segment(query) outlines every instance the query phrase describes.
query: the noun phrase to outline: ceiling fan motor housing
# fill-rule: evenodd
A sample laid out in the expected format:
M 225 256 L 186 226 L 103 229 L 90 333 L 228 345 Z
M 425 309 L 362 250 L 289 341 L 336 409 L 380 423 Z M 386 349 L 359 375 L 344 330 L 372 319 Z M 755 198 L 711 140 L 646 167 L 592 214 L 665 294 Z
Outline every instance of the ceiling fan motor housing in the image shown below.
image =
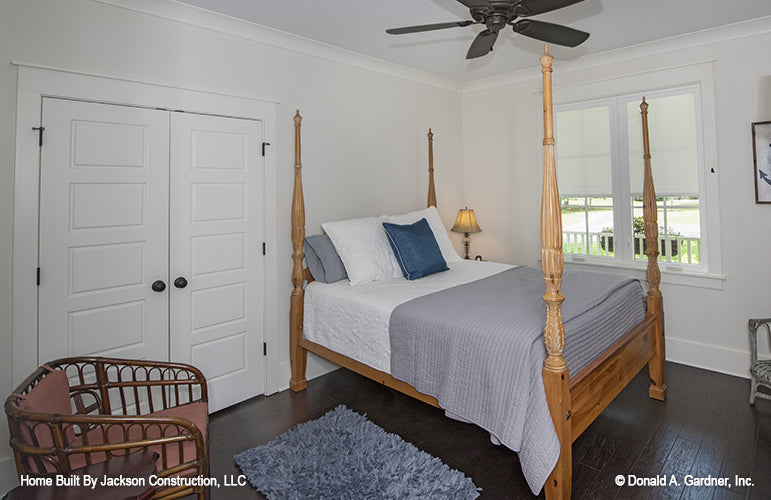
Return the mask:
M 485 20 L 485 24 L 487 28 L 492 31 L 498 31 L 506 27 L 508 21 L 508 17 L 504 14 L 495 12 L 487 16 Z

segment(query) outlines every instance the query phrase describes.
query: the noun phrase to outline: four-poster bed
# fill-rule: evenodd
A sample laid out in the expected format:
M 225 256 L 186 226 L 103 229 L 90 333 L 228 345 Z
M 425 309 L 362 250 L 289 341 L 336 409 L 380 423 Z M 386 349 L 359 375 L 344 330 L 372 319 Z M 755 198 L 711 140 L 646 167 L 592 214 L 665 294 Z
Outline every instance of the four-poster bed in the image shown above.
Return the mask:
M 664 328 L 662 296 L 659 289 L 660 275 L 657 262 L 658 250 L 658 230 L 655 195 L 650 162 L 647 121 L 647 102 L 641 105 L 643 125 L 644 159 L 644 215 L 648 257 L 646 311 L 642 320 L 619 338 L 607 349 L 570 378 L 563 352 L 565 345 L 565 330 L 561 313 L 563 268 L 561 216 L 554 153 L 551 82 L 552 60 L 547 48 L 541 60 L 543 76 L 544 128 L 544 168 L 541 213 L 541 261 L 545 287 L 546 321 L 542 332 L 547 354 L 542 369 L 543 384 L 549 411 L 559 443 L 559 458 L 543 487 L 548 499 L 570 498 L 572 465 L 571 444 L 647 363 L 651 381 L 649 397 L 661 400 L 666 399 L 666 386 L 664 382 Z M 295 392 L 306 388 L 305 372 L 307 352 L 314 353 L 401 392 L 437 407 L 441 407 L 436 397 L 422 393 L 409 384 L 383 371 L 307 339 L 303 335 L 304 284 L 315 280 L 309 270 L 303 268 L 305 230 L 300 137 L 301 118 L 298 111 L 295 117 L 295 174 L 292 213 L 293 268 L 292 275 L 293 288 L 290 307 L 290 353 L 292 374 L 289 387 Z M 429 130 L 429 184 L 428 205 L 436 207 L 436 200 L 433 179 L 433 134 Z

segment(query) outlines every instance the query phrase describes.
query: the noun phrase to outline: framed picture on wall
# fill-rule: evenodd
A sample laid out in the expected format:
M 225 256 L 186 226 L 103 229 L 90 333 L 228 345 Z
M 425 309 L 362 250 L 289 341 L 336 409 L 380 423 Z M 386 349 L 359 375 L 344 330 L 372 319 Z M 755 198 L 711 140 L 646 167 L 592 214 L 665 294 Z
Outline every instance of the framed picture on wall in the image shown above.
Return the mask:
M 752 124 L 754 163 L 755 191 L 756 203 L 767 203 L 771 204 L 771 121 L 764 122 L 756 122 Z

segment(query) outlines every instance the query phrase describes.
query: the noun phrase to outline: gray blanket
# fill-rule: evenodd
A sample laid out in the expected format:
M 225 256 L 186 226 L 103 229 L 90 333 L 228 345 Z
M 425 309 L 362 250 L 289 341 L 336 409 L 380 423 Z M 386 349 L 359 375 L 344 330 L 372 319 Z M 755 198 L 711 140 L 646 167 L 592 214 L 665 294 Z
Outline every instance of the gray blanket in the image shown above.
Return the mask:
M 555 464 L 559 454 L 559 444 L 548 409 L 541 372 L 546 353 L 542 335 L 545 321 L 544 287 L 542 271 L 519 266 L 493 276 L 415 299 L 396 307 L 390 318 L 391 374 L 415 387 L 419 391 L 436 397 L 449 416 L 474 423 L 490 432 L 493 438 L 518 453 L 524 474 L 533 493 L 538 494 Z M 577 372 L 645 317 L 644 299 L 639 282 L 631 278 L 601 273 L 566 271 L 563 276 L 562 292 L 566 299 L 562 306 L 562 316 L 566 331 L 565 357 L 571 373 Z

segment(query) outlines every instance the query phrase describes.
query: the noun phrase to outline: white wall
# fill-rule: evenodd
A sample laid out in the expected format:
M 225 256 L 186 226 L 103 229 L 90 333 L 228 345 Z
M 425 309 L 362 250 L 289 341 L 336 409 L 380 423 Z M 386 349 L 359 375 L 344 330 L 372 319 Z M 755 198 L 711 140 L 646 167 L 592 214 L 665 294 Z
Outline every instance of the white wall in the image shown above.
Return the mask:
M 454 83 L 328 47 L 313 48 L 313 44 L 277 34 L 273 44 L 255 40 L 272 36 L 257 27 L 172 3 L 135 1 L 135 5 L 148 5 L 191 22 L 178 22 L 88 0 L 16 0 L 0 2 L 0 277 L 0 395 L 11 393 L 13 364 L 11 321 L 16 80 L 17 70 L 10 61 L 21 61 L 180 87 L 241 96 L 279 100 L 277 136 L 272 148 L 277 156 L 277 236 L 267 244 L 279 254 L 278 323 L 281 329 L 279 359 L 288 381 L 288 320 L 291 264 L 290 213 L 294 157 L 294 111 L 299 108 L 303 116 L 303 155 L 307 232 L 319 232 L 321 221 L 407 211 L 425 207 L 427 186 L 427 130 L 433 127 L 437 186 L 440 211 L 448 226 L 463 202 L 460 93 Z M 0 425 L 0 493 L 15 482 L 13 464 L 7 444 L 7 426 Z M 238 36 L 224 34 L 219 28 L 234 31 Z
M 662 285 L 665 301 L 667 357 L 671 360 L 747 377 L 749 361 L 747 318 L 771 316 L 771 267 L 765 263 L 771 243 L 769 224 L 771 205 L 755 205 L 751 135 L 751 122 L 771 120 L 771 60 L 761 52 L 771 44 L 771 17 L 742 24 L 584 58 L 572 63 L 554 62 L 554 100 L 559 99 L 560 89 L 648 72 L 713 60 L 715 121 L 717 130 L 717 167 L 721 229 L 722 273 L 726 276 L 719 289 L 667 284 Z M 474 236 L 474 250 L 493 260 L 538 265 L 540 244 L 538 229 L 543 130 L 538 122 L 542 109 L 538 92 L 542 87 L 539 61 L 534 61 L 533 70 L 469 84 L 463 97 L 465 171 L 468 203 L 473 204 L 483 232 Z
M 15 60 L 220 93 L 279 100 L 276 144 L 278 228 L 274 249 L 280 254 L 279 289 L 280 361 L 288 374 L 288 303 L 291 267 L 290 208 L 293 168 L 293 113 L 299 107 L 303 115 L 303 160 L 308 232 L 317 231 L 324 220 L 411 210 L 425 206 L 426 130 L 433 127 L 439 208 L 446 224 L 452 224 L 457 208 L 466 204 L 474 208 L 483 232 L 473 236 L 472 251 L 493 260 L 537 265 L 541 138 L 538 127 L 540 74 L 536 60 L 532 71 L 467 85 L 462 97 L 457 84 L 361 56 L 281 35 L 272 36 L 253 26 L 160 0 L 133 0 L 130 4 L 155 10 L 180 22 L 88 0 L 13 0 L 0 2 L 0 395 L 12 391 L 11 296 L 16 74 Z M 669 359 L 745 375 L 748 356 L 746 319 L 770 314 L 771 267 L 766 264 L 771 235 L 767 228 L 771 207 L 754 205 L 750 122 L 771 119 L 771 62 L 762 50 L 771 44 L 771 21 L 765 20 L 740 28 L 655 43 L 566 64 L 555 61 L 555 87 L 608 77 L 714 59 L 722 258 L 722 271 L 726 277 L 721 290 L 664 285 Z M 0 444 L 0 492 L 15 481 L 8 447 Z M 0 424 L 0 443 L 8 442 L 6 426 Z

